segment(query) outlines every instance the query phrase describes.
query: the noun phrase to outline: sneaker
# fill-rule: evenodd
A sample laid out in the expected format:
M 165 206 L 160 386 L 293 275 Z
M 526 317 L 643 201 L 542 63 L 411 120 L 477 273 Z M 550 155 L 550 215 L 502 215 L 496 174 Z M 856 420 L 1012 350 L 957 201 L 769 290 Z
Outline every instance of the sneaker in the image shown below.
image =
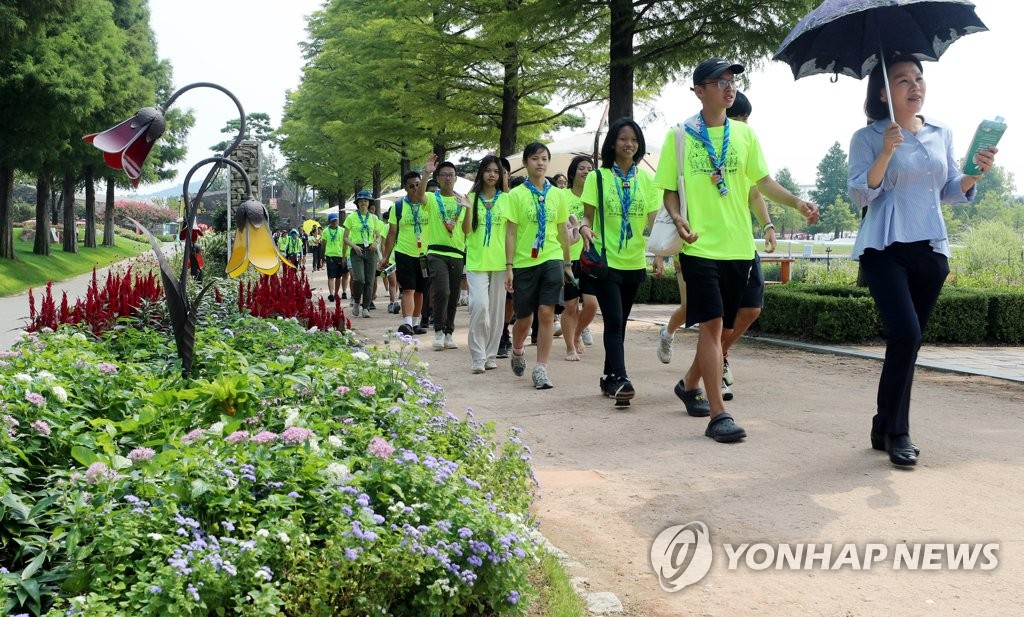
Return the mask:
M 408 336 L 413 336 L 415 333 L 413 327 L 408 324 L 403 323 L 398 327 L 397 331 L 401 334 Z
M 510 353 L 512 370 L 515 375 L 520 377 L 524 375 L 526 367 L 525 349 L 522 355 L 516 354 L 513 349 Z
M 511 343 L 510 338 L 503 337 L 500 341 L 499 346 L 497 350 L 496 357 L 500 359 L 508 358 L 511 351 L 512 344 Z
M 485 360 L 484 366 L 485 370 L 493 370 L 498 368 L 496 360 L 492 358 Z
M 345 292 L 344 291 L 341 295 L 341 299 L 343 300 L 348 299 L 347 293 Z
M 449 333 L 444 336 L 444 349 L 458 349 L 458 346 L 454 340 L 452 334 Z
M 747 436 L 745 430 L 736 424 L 730 414 L 726 413 L 721 413 L 710 421 L 708 426 L 705 431 L 705 436 L 712 438 L 717 442 L 722 443 L 729 443 L 741 440 Z
M 657 351 L 657 355 L 660 361 L 665 364 L 669 364 L 672 360 L 673 348 L 673 338 L 672 334 L 668 333 L 667 326 L 663 326 L 660 331 L 660 339 Z
M 602 392 L 606 397 L 613 398 L 618 402 L 628 401 L 635 396 L 635 389 L 628 378 L 613 375 L 601 378 L 601 386 Z
M 485 371 L 485 365 L 484 361 L 474 361 L 471 366 L 471 370 L 473 374 L 483 374 Z
M 734 384 L 734 379 L 729 362 L 728 357 L 723 358 L 723 378 L 724 382 L 730 386 Z
M 365 318 L 370 318 L 371 316 L 368 310 L 364 309 L 361 314 L 362 317 Z
M 433 349 L 437 351 L 443 350 L 445 348 L 444 333 L 441 331 L 436 331 L 433 343 Z
M 353 316 L 358 317 L 360 314 L 360 308 L 362 308 L 358 305 L 354 305 L 352 308 L 352 312 Z
M 556 337 L 560 337 L 562 333 L 562 327 L 560 323 L 560 321 L 555 321 L 553 329 L 553 336 Z
M 401 303 L 398 301 L 396 301 L 392 303 L 392 307 L 390 310 L 391 313 L 396 315 L 400 313 L 401 309 Z
M 368 308 L 370 310 L 376 310 L 377 308 L 375 304 L 376 303 L 371 302 Z
M 534 366 L 532 373 L 532 378 L 534 386 L 537 390 L 550 389 L 554 387 L 548 376 L 545 367 L 541 365 Z
M 335 300 L 335 298 L 333 294 L 329 294 L 327 299 L 329 303 L 330 302 L 334 302 Z
M 733 400 L 734 396 L 733 392 L 730 385 L 723 379 L 722 386 L 722 397 L 724 401 L 729 401 Z
M 415 325 L 416 326 L 412 326 L 412 330 L 415 335 L 420 335 L 425 334 L 428 332 L 427 328 L 421 326 Z
M 674 389 L 676 395 L 684 404 L 688 415 L 695 417 L 709 417 L 711 412 L 710 404 L 702 388 L 696 388 L 692 390 L 686 390 L 682 379 L 677 384 Z
M 468 293 L 464 292 L 461 292 L 456 306 L 468 306 Z
M 593 338 L 589 326 L 583 330 L 581 337 L 582 341 L 585 346 L 593 346 Z

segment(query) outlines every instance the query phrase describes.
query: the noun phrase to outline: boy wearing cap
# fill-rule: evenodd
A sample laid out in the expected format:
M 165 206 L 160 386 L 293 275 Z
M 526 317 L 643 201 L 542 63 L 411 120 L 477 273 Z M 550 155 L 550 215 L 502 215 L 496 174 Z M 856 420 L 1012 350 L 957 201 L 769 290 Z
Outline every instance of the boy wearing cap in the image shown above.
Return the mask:
M 407 194 L 389 210 L 389 228 L 380 267 L 387 268 L 394 250 L 397 279 L 401 294 L 402 323 L 397 330 L 405 335 L 424 334 L 427 330 L 419 324 L 425 295 L 429 290 L 429 279 L 427 275 L 425 230 L 429 222 L 429 211 L 414 201 L 421 179 L 419 172 L 409 171 L 403 177 L 403 186 Z
M 680 258 L 686 284 L 687 326 L 700 323 L 700 332 L 694 361 L 674 389 L 691 416 L 711 418 L 704 434 L 720 442 L 734 442 L 746 438 L 746 433 L 725 410 L 722 394 L 723 358 L 721 343 L 723 328 L 733 328 L 742 293 L 746 286 L 755 251 L 748 208 L 748 197 L 753 186 L 774 202 L 795 208 L 810 220 L 817 220 L 817 206 L 799 199 L 771 178 L 757 138 L 748 125 L 728 120 L 726 111 L 736 99 L 735 76 L 743 72 L 744 66 L 719 58 L 711 58 L 698 65 L 693 76 L 693 91 L 702 104 L 700 112 L 669 131 L 662 149 L 654 184 L 664 190 L 664 203 L 684 241 Z M 686 131 L 685 160 L 677 167 L 675 139 L 677 131 Z M 678 181 L 680 173 L 685 181 L 685 207 L 681 208 Z M 700 387 L 702 380 L 707 393 Z
M 290 230 L 285 243 L 285 249 L 283 252 L 288 260 L 292 262 L 298 269 L 302 261 L 302 241 L 296 228 Z
M 328 215 L 328 227 L 323 232 L 322 238 L 328 282 L 328 302 L 335 302 L 337 297 L 341 292 L 341 278 L 346 273 L 344 251 L 344 232 L 339 225 L 339 216 L 336 212 Z
M 352 287 L 353 315 L 369 318 L 369 313 L 377 259 L 375 246 L 379 235 L 379 225 L 377 217 L 368 210 L 373 196 L 367 190 L 360 190 L 355 199 L 357 210 L 352 216 L 347 216 L 344 225 L 344 244 L 351 249 L 350 257 L 352 274 Z

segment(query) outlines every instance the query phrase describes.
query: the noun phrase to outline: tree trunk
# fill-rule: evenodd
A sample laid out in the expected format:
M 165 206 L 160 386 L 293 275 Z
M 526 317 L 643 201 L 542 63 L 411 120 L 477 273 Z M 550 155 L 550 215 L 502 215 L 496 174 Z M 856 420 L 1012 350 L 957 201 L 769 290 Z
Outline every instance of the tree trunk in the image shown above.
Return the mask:
M 70 253 L 78 253 L 77 233 L 74 208 L 75 204 L 75 196 L 74 192 L 75 184 L 75 178 L 74 173 L 70 171 L 66 171 L 63 178 L 63 226 L 64 230 L 63 239 L 63 251 Z
M 447 146 L 444 144 L 436 141 L 433 145 L 433 153 L 438 157 L 438 163 L 442 162 L 446 160 L 447 150 Z M 424 180 L 428 180 L 425 177 Z
M 86 199 L 85 210 L 85 230 L 84 247 L 91 248 L 96 248 L 96 208 L 94 168 L 90 164 L 84 168 L 85 184 L 85 195 Z
M 378 198 L 380 196 L 382 189 L 382 176 L 381 163 L 375 162 L 372 167 L 372 192 L 374 199 Z
M 403 144 L 403 146 L 400 155 L 400 176 L 403 177 L 411 170 L 411 160 L 410 160 L 407 148 L 407 144 Z
M 633 42 L 636 24 L 632 0 L 610 0 L 611 28 L 610 44 L 609 99 L 609 122 L 624 117 L 631 118 L 633 114 L 633 91 L 634 87 Z
M 51 223 L 49 203 L 51 198 L 50 170 L 45 164 L 38 174 L 37 178 L 36 201 L 36 232 L 33 250 L 33 254 L 44 255 L 50 255 L 50 228 Z
M 60 224 L 60 211 L 57 205 L 63 202 L 63 195 L 58 192 L 52 181 L 52 175 L 48 178 L 50 188 L 49 195 L 49 202 L 48 202 L 50 217 L 50 223 L 52 226 L 56 226 Z
M 13 225 L 13 193 L 14 167 L 0 162 L 0 259 L 15 259 Z
M 111 247 L 115 246 L 114 217 L 114 213 L 115 181 L 111 178 L 106 178 L 106 185 L 104 223 L 103 246 Z
M 519 71 L 518 54 L 515 42 L 506 43 L 506 56 L 503 62 L 503 76 L 501 122 L 499 137 L 499 156 L 507 157 L 517 152 L 517 143 L 519 88 Z

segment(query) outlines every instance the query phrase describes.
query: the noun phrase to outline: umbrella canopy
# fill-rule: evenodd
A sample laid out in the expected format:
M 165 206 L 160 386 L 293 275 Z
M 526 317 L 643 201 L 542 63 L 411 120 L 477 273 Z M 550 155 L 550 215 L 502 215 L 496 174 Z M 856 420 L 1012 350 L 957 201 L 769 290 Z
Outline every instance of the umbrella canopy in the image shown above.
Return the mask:
M 302 228 L 307 234 L 312 232 L 315 226 L 321 225 L 317 221 L 312 219 L 308 219 L 302 223 Z
M 878 62 L 880 54 L 912 54 L 920 60 L 937 60 L 953 42 L 964 35 L 987 30 L 974 11 L 974 4 L 966 0 L 827 0 L 802 19 L 787 36 L 773 58 L 789 64 L 796 79 L 819 73 L 848 75 L 860 79 L 868 75 Z

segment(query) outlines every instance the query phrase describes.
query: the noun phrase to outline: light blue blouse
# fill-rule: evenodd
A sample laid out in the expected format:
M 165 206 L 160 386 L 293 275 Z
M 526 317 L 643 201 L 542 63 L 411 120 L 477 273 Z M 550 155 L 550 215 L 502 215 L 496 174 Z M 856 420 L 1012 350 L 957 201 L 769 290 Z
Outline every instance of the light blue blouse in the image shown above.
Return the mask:
M 858 130 L 853 136 L 850 148 L 848 189 L 854 204 L 860 208 L 867 206 L 867 215 L 862 219 L 852 254 L 855 260 L 868 248 L 883 249 L 895 242 L 914 242 L 928 240 L 934 251 L 950 256 L 949 242 L 940 204 L 966 203 L 974 199 L 974 187 L 965 194 L 961 189 L 962 176 L 953 153 L 952 134 L 948 127 L 926 119 L 916 136 L 903 128 L 903 142 L 892 156 L 880 187 L 872 189 L 867 186 L 867 174 L 884 145 L 884 131 L 891 121 L 884 118 Z

